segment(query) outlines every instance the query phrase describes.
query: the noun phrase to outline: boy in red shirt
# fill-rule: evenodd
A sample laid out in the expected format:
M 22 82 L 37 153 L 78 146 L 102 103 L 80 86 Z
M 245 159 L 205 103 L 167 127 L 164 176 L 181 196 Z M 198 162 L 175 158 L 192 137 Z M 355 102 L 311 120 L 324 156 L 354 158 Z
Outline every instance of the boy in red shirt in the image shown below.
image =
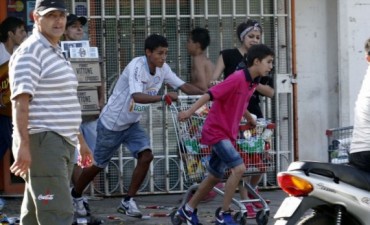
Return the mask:
M 270 48 L 262 44 L 252 46 L 249 50 L 246 60 L 247 69 L 236 71 L 233 75 L 219 84 L 213 87 L 187 110 L 179 113 L 178 118 L 181 121 L 188 119 L 195 111 L 209 101 L 212 101 L 212 106 L 203 126 L 202 133 L 202 144 L 208 145 L 212 147 L 212 151 L 208 166 L 209 175 L 202 181 L 198 189 L 192 198 L 182 207 L 177 212 L 176 217 L 187 224 L 198 225 L 199 223 L 196 212 L 196 207 L 202 199 L 224 177 L 225 170 L 229 168 L 231 173 L 226 182 L 222 209 L 216 217 L 216 225 L 236 225 L 230 213 L 230 205 L 236 189 L 242 176 L 245 172 L 246 168 L 240 155 L 235 147 L 235 143 L 239 129 L 239 124 L 243 115 L 249 113 L 247 109 L 249 101 L 259 82 L 260 77 L 268 74 L 273 67 L 273 61 L 274 53 Z

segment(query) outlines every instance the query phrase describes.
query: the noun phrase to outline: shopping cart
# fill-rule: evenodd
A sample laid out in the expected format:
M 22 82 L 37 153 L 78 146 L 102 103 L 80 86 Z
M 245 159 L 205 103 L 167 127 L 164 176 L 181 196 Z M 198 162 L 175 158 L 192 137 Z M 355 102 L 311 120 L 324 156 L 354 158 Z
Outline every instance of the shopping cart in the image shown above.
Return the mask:
M 181 122 L 177 119 L 179 111 L 187 110 L 200 96 L 179 96 L 178 105 L 173 104 L 169 106 L 175 128 L 180 158 L 181 158 L 180 165 L 185 180 L 193 184 L 188 189 L 182 201 L 181 206 L 185 204 L 191 196 L 194 191 L 199 187 L 199 183 L 206 177 L 207 173 L 206 167 L 210 156 L 211 150 L 209 146 L 201 144 L 201 131 L 209 110 L 210 105 L 206 105 L 197 110 L 195 114 L 185 121 Z M 240 153 L 247 168 L 245 175 L 246 177 L 251 175 L 260 174 L 274 170 L 275 162 L 275 154 L 270 150 L 272 142 L 273 132 L 275 125 L 265 120 L 258 120 L 256 127 L 252 128 L 245 123 L 247 122 L 241 122 L 236 147 Z M 247 224 L 247 211 L 245 205 L 247 203 L 259 202 L 264 206 L 261 210 L 257 212 L 256 219 L 258 225 L 263 225 L 267 224 L 270 210 L 268 205 L 262 197 L 249 184 L 244 182 L 243 185 L 255 199 L 244 200 L 233 198 L 232 202 L 237 208 L 234 212 L 233 218 L 240 224 L 243 225 Z M 171 220 L 174 225 L 179 225 L 183 222 L 177 218 L 175 209 L 171 214 Z M 221 188 L 214 187 L 213 191 L 220 195 L 225 194 Z M 228 178 L 229 172 L 225 171 L 224 182 Z
M 330 163 L 339 164 L 343 164 L 348 163 L 348 155 L 352 138 L 353 126 L 346 126 L 348 127 L 334 128 L 326 130 L 326 134 L 328 141 L 328 160 Z

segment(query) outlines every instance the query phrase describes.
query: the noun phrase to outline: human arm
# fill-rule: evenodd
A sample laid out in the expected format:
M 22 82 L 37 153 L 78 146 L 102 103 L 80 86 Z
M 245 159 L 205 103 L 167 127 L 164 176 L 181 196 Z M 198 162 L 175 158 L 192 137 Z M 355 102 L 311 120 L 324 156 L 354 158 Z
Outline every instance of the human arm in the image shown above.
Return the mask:
M 132 96 L 133 100 L 137 103 L 141 103 L 144 104 L 160 102 L 160 101 L 164 101 L 164 95 L 154 95 L 154 96 L 139 92 L 135 92 L 137 93 L 133 93 Z M 170 96 L 173 101 L 176 101 L 178 98 L 178 94 L 175 92 L 168 92 L 166 95 Z
M 205 104 L 210 100 L 210 96 L 209 93 L 207 93 L 203 95 L 188 109 L 189 110 L 179 112 L 178 116 L 178 120 L 181 121 L 183 121 L 190 117 L 195 111 Z
M 224 60 L 223 59 L 222 54 L 220 54 L 217 60 L 216 66 L 215 66 L 211 80 L 211 81 L 215 81 L 219 79 L 225 68 Z
M 86 167 L 91 166 L 93 159 L 92 153 L 83 136 L 80 132 L 78 135 L 79 145 L 78 149 L 80 158 L 79 157 L 78 164 L 82 167 Z
M 263 84 L 259 84 L 258 86 L 257 84 L 256 90 L 261 94 L 267 97 L 272 98 L 274 95 L 274 89 L 268 85 Z
M 244 118 L 246 119 L 248 124 L 254 127 L 255 126 L 257 125 L 256 120 L 253 118 L 251 113 L 247 110 L 246 109 L 243 115 Z
M 203 91 L 195 86 L 191 84 L 187 83 L 185 83 L 179 87 L 180 89 L 180 90 L 189 95 L 201 95 L 205 93 L 205 91 Z
M 17 176 L 25 176 L 31 164 L 31 159 L 29 137 L 28 129 L 29 111 L 29 102 L 31 98 L 29 94 L 20 94 L 15 97 L 12 109 L 13 115 L 14 131 L 14 135 L 19 138 L 19 145 L 16 145 L 16 149 L 13 149 L 14 155 L 14 162 L 9 170 Z

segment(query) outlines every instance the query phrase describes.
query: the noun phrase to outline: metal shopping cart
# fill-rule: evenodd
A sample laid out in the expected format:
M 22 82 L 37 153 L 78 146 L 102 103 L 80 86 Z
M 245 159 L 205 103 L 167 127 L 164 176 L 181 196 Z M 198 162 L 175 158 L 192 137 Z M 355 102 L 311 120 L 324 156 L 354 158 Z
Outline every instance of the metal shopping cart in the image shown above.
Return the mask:
M 181 160 L 181 169 L 186 181 L 193 183 L 188 189 L 182 201 L 181 206 L 185 204 L 195 190 L 199 187 L 199 183 L 206 177 L 207 173 L 206 167 L 210 156 L 211 150 L 209 146 L 201 144 L 201 131 L 209 110 L 210 105 L 206 105 L 197 110 L 197 112 L 187 120 L 183 122 L 179 122 L 177 118 L 179 111 L 187 110 L 200 96 L 179 96 L 178 105 L 170 104 L 170 110 L 175 128 L 177 140 L 179 147 L 179 153 Z M 272 135 L 275 125 L 265 120 L 259 120 L 256 127 L 252 128 L 248 126 L 245 122 L 241 122 L 239 132 L 240 133 L 236 142 L 236 148 L 240 153 L 247 168 L 246 176 L 268 172 L 274 170 L 275 162 L 275 153 L 270 149 L 272 142 Z M 270 210 L 268 205 L 265 201 L 249 184 L 244 182 L 244 186 L 255 199 L 244 200 L 233 198 L 232 202 L 237 208 L 234 212 L 233 218 L 240 224 L 243 225 L 247 224 L 247 211 L 245 205 L 247 203 L 259 202 L 264 206 L 261 210 L 257 212 L 256 219 L 258 225 L 267 225 Z M 179 225 L 183 222 L 177 218 L 175 209 L 171 214 L 171 220 L 174 225 Z M 214 187 L 213 191 L 221 195 L 225 194 L 221 188 Z M 225 182 L 229 174 L 228 170 L 225 173 Z
M 330 163 L 339 164 L 343 164 L 348 163 L 348 156 L 352 137 L 353 127 L 354 126 L 346 126 L 348 127 L 334 128 L 326 130 L 326 134 L 328 141 L 328 159 Z

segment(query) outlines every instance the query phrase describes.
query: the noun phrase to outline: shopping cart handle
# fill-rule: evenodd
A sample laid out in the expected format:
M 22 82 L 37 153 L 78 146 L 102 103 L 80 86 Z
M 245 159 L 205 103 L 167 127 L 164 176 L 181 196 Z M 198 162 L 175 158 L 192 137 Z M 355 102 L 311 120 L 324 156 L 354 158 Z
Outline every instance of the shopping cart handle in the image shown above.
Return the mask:
M 250 130 L 254 128 L 255 128 L 255 126 L 248 124 L 244 124 L 246 125 L 239 125 L 239 130 L 241 131 Z
M 254 126 L 249 124 L 245 124 L 243 125 L 239 125 L 239 130 L 241 131 L 250 130 L 256 127 L 257 126 Z M 265 128 L 268 129 L 275 129 L 276 127 L 275 123 L 270 123 L 268 124 L 267 124 Z

